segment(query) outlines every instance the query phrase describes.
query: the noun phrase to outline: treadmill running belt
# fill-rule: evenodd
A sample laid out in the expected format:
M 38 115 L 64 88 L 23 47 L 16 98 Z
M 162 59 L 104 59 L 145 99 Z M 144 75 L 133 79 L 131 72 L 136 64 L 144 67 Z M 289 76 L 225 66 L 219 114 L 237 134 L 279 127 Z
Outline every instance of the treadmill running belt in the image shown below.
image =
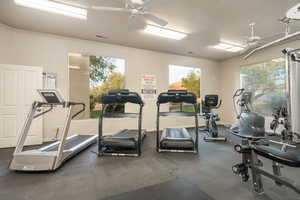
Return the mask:
M 191 141 L 192 139 L 192 137 L 190 133 L 184 128 L 166 128 L 164 132 L 163 130 L 162 138 L 178 140 Z
M 188 132 L 185 128 L 165 128 L 163 132 L 161 137 L 160 144 L 161 148 L 166 149 L 176 149 L 181 150 L 179 149 L 186 150 L 193 150 L 195 141 L 195 134 L 192 135 L 192 134 Z
M 147 200 L 202 200 L 213 200 L 215 199 L 209 196 L 209 195 L 202 191 L 195 185 L 185 180 L 181 179 L 176 179 L 178 180 L 174 180 L 154 185 L 146 187 L 119 195 L 102 199 L 103 200 L 142 200 L 140 199 Z
M 72 148 L 86 140 L 90 138 L 91 137 L 93 136 L 90 135 L 79 135 L 75 136 L 75 137 L 68 140 L 67 139 L 64 145 L 64 151 L 65 151 Z M 45 150 L 46 151 L 57 151 L 59 145 L 56 145 L 52 147 Z
M 138 130 L 128 130 L 126 129 L 114 135 L 105 137 L 107 139 L 121 138 L 125 140 L 127 139 L 130 140 L 138 141 Z M 142 129 L 142 138 L 145 132 Z
M 114 148 L 115 150 L 120 149 L 118 150 L 125 149 L 134 149 L 136 148 L 136 144 L 138 141 L 138 130 L 128 130 L 126 129 L 114 135 L 110 136 L 105 136 L 103 140 L 101 141 L 103 146 L 109 147 L 110 148 Z M 145 136 L 145 132 L 143 129 L 142 131 L 142 140 L 143 140 Z

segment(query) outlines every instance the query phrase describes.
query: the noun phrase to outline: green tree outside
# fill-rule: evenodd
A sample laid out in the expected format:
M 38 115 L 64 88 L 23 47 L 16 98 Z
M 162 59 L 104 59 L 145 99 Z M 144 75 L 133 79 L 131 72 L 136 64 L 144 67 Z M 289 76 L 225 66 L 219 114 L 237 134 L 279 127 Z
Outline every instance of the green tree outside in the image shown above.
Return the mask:
M 181 80 L 182 84 L 182 88 L 183 87 L 187 89 L 187 91 L 195 93 L 198 96 L 196 97 L 200 97 L 200 74 L 196 72 L 192 71 L 194 72 L 190 72 L 186 78 L 182 78 Z
M 192 71 L 188 73 L 187 77 L 183 78 L 181 78 L 180 82 L 181 87 L 185 89 L 189 92 L 195 93 L 199 100 L 200 100 L 200 77 L 201 77 L 200 72 L 194 71 Z M 170 110 L 174 112 L 177 111 L 188 112 L 192 112 L 194 111 L 194 107 L 190 105 L 182 105 L 175 103 L 171 103 L 170 106 Z M 199 102 L 198 106 L 200 109 L 200 101 Z
M 246 66 L 241 67 L 241 77 L 242 87 L 248 91 L 252 92 L 253 96 L 253 106 L 255 111 L 262 113 L 266 115 L 271 115 L 274 108 L 280 106 L 284 105 L 286 100 L 285 95 L 285 79 L 286 77 L 284 61 L 280 62 L 276 62 L 272 60 L 272 61 Z
M 118 67 L 114 66 L 111 61 L 113 58 L 98 57 L 94 56 L 90 56 L 90 111 L 91 109 L 90 118 L 98 118 L 101 111 L 95 107 L 100 104 L 102 94 L 111 90 L 124 89 L 125 85 L 125 78 L 123 74 L 114 70 Z M 124 105 L 112 105 L 106 109 L 110 112 L 124 112 Z

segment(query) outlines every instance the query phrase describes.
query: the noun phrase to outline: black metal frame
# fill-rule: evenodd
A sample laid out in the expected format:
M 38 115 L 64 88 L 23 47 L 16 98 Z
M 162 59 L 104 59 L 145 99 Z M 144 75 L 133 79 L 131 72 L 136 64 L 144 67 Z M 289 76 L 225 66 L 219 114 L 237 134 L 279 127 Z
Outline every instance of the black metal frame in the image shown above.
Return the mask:
M 111 104 L 102 104 L 102 110 L 100 116 L 99 115 L 98 132 L 99 136 L 98 137 L 98 156 L 133 156 L 138 157 L 136 156 L 141 156 L 141 152 L 142 136 L 142 113 L 144 105 L 145 104 L 138 104 L 139 106 L 139 113 L 123 113 L 107 114 L 105 113 L 106 107 Z M 104 118 L 138 118 L 138 140 L 136 144 L 135 142 L 136 150 L 134 153 L 122 152 L 115 152 L 111 153 L 106 152 L 103 148 L 102 141 L 105 141 L 105 136 L 103 136 L 103 122 Z
M 233 172 L 241 176 L 243 181 L 246 182 L 249 180 L 249 170 L 251 170 L 253 190 L 257 193 L 262 195 L 264 192 L 263 185 L 261 176 L 264 176 L 273 180 L 274 180 L 275 184 L 279 186 L 285 186 L 293 190 L 300 195 L 300 186 L 293 183 L 289 178 L 283 177 L 281 172 L 282 164 L 277 163 L 276 161 L 272 160 L 273 164 L 272 166 L 273 170 L 273 174 L 269 172 L 262 169 L 263 163 L 259 160 L 258 155 L 255 151 L 255 146 L 261 142 L 257 139 L 252 140 L 248 138 L 243 138 L 241 145 L 235 145 L 235 151 L 242 154 L 242 162 L 238 164 L 233 166 Z
M 199 141 L 198 132 L 198 123 L 197 102 L 192 104 L 194 107 L 194 112 L 160 112 L 160 107 L 161 103 L 157 102 L 157 110 L 156 129 L 156 148 L 157 152 L 179 152 L 194 153 L 198 154 L 199 150 L 198 149 L 198 139 Z M 170 116 L 176 116 L 191 117 L 195 117 L 195 131 L 196 137 L 193 150 L 189 150 L 167 149 L 161 149 L 160 146 L 160 140 L 161 136 L 160 129 L 160 117 L 163 116 L 163 117 Z

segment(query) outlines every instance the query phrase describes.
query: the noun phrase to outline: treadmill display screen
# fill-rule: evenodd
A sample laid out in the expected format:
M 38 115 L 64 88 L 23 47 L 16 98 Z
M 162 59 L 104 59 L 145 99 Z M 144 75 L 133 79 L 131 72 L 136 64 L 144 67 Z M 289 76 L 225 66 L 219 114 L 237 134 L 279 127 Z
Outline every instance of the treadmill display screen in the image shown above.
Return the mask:
M 41 92 L 41 94 L 47 102 L 48 103 L 54 104 L 58 104 L 61 103 L 55 92 Z

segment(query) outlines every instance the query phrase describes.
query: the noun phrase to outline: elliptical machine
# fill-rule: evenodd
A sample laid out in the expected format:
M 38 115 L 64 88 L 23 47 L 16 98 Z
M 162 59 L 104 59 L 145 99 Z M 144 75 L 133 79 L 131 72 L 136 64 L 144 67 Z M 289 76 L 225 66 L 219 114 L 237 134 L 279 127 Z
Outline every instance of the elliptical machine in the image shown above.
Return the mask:
M 251 153 L 250 144 L 259 144 L 260 140 L 265 139 L 265 118 L 259 114 L 251 111 L 253 110 L 251 102 L 252 96 L 252 92 L 246 92 L 244 88 L 236 90 L 233 96 L 233 100 L 234 110 L 236 114 L 237 119 L 236 126 L 231 129 L 233 134 L 234 135 L 242 139 L 241 145 L 235 145 L 234 150 L 239 153 L 242 153 L 242 162 L 233 166 L 232 169 L 234 174 L 237 174 L 241 176 L 243 182 L 247 182 L 249 179 L 249 162 L 251 159 Z M 237 106 L 240 106 L 239 111 Z
M 236 114 L 237 120 L 237 122 L 236 127 L 233 127 L 232 130 L 236 136 L 237 135 L 242 138 L 245 137 L 255 139 L 260 139 L 265 137 L 265 118 L 261 115 L 257 113 L 252 111 L 253 109 L 251 102 L 252 97 L 252 93 L 250 92 L 246 92 L 244 88 L 241 88 L 236 91 L 233 96 L 233 100 L 234 110 Z M 237 107 L 237 106 L 240 106 L 239 111 Z
M 204 118 L 205 122 L 205 128 L 200 130 L 205 132 L 209 135 L 204 137 L 204 141 L 208 142 L 213 141 L 227 141 L 227 138 L 225 137 L 219 137 L 219 133 L 218 126 L 216 122 L 219 121 L 220 121 L 220 117 L 211 110 L 220 108 L 221 104 L 222 104 L 222 100 L 219 100 L 219 96 L 217 95 L 206 95 L 202 101 L 202 115 L 200 115 Z

